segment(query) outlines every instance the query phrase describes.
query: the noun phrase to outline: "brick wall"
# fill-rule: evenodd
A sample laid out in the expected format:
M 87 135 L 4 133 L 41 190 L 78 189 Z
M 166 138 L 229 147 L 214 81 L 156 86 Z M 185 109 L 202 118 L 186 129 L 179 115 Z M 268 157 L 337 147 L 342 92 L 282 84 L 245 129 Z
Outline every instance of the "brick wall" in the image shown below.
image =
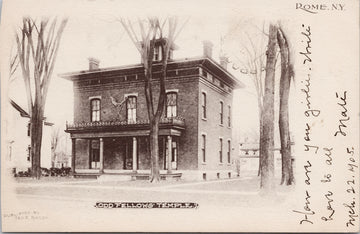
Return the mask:
M 176 90 L 178 94 L 177 112 L 179 116 L 184 118 L 186 127 L 178 139 L 178 156 L 177 165 L 179 171 L 200 169 L 200 171 L 221 171 L 226 174 L 233 169 L 227 159 L 228 145 L 230 139 L 232 149 L 234 143 L 232 139 L 232 126 L 228 127 L 228 106 L 232 104 L 232 89 L 226 79 L 214 74 L 206 77 L 203 72 L 211 74 L 209 70 L 198 64 L 185 68 L 180 64 L 177 70 L 169 71 L 170 76 L 166 82 L 166 90 Z M 147 120 L 147 110 L 144 92 L 144 82 L 140 75 L 133 75 L 129 70 L 126 77 L 108 76 L 102 77 L 101 73 L 82 78 L 74 80 L 74 122 L 90 122 L 90 98 L 97 98 L 101 99 L 101 112 L 100 117 L 101 121 L 126 121 L 126 103 L 121 107 L 116 107 L 112 104 L 110 96 L 120 103 L 127 94 L 137 94 L 137 120 Z M 121 159 L 122 155 L 108 150 L 107 145 L 111 147 L 111 143 L 107 139 L 104 146 L 105 169 L 122 169 Z M 150 168 L 150 162 L 148 144 L 146 137 L 140 137 L 138 141 L 138 158 L 140 170 Z M 77 159 L 77 165 L 81 163 L 81 167 L 88 167 L 88 149 L 81 146 L 77 150 L 77 158 L 86 156 L 86 159 Z M 207 100 L 207 120 L 202 120 L 201 101 L 201 92 L 206 92 Z M 202 134 L 206 134 L 206 163 L 202 162 L 201 140 Z M 159 89 L 158 81 L 154 80 L 153 90 L 155 107 L 157 105 L 157 96 Z M 219 137 L 223 138 L 223 159 L 221 164 L 219 158 Z M 220 124 L 220 101 L 223 101 L 223 125 Z M 161 154 L 159 161 L 162 170 L 165 156 Z
M 110 96 L 116 99 L 117 102 L 121 102 L 124 98 L 126 94 L 137 94 L 137 120 L 148 120 L 146 101 L 144 91 L 144 81 L 133 81 L 127 82 L 102 85 L 80 86 L 75 83 L 74 88 L 74 122 L 89 122 L 91 113 L 90 102 L 91 98 L 99 98 L 101 101 L 101 108 L 100 117 L 101 121 L 126 121 L 126 103 L 121 107 L 116 107 L 112 104 Z M 178 94 L 177 114 L 185 119 L 185 123 L 186 127 L 181 136 L 178 140 L 179 144 L 178 149 L 178 169 L 197 169 L 197 127 L 198 79 L 195 75 L 191 77 L 178 77 L 167 80 L 166 85 L 166 90 L 176 90 Z M 105 140 L 104 145 L 105 165 L 103 166 L 107 169 L 122 169 L 119 160 L 120 155 L 114 155 L 114 152 L 106 150 L 106 145 L 111 146 L 111 142 Z M 138 144 L 139 148 L 139 169 L 150 169 L 150 159 L 145 156 L 148 155 L 148 148 L 145 139 L 140 139 Z M 153 88 L 155 106 L 157 106 L 157 94 L 159 90 L 158 82 L 155 81 Z M 89 162 L 84 159 L 82 160 L 78 159 L 78 166 L 80 163 L 82 168 L 87 168 Z M 87 157 L 87 160 L 89 156 L 84 154 L 84 147 L 79 146 L 82 152 L 77 152 L 77 158 L 82 157 Z M 163 167 L 164 161 L 162 155 L 160 155 L 160 167 Z M 118 163 L 119 166 L 111 166 L 112 163 Z
M 89 140 L 85 139 L 76 139 L 76 151 L 75 164 L 75 168 L 78 169 L 88 169 L 89 167 Z
M 227 159 L 228 145 L 228 140 L 231 140 L 232 134 L 232 126 L 228 128 L 228 106 L 232 104 L 232 94 L 224 91 L 225 90 L 220 89 L 204 78 L 202 78 L 199 87 L 199 96 L 201 97 L 202 92 L 206 93 L 207 113 L 206 119 L 202 119 L 202 111 L 199 111 L 199 133 L 198 138 L 200 143 L 198 148 L 199 156 L 199 169 L 204 170 L 231 170 L 231 159 L 229 164 Z M 201 146 L 202 138 L 202 134 L 206 134 L 206 162 L 203 163 Z M 220 158 L 219 154 L 220 146 L 220 138 L 223 138 L 223 150 L 222 163 L 220 163 Z M 223 101 L 223 124 L 220 124 L 220 101 Z M 201 99 L 199 105 L 199 110 L 201 110 Z

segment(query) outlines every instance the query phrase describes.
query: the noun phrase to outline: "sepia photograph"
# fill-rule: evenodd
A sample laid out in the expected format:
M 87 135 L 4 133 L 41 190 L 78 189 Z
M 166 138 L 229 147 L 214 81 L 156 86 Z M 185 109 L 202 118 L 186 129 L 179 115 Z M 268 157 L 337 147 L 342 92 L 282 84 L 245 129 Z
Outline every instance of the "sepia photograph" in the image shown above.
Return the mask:
M 312 3 L 278 0 L 270 4 L 265 1 L 229 0 L 222 2 L 211 0 L 188 1 L 68 0 L 62 1 L 4 0 L 2 4 L 0 31 L 1 41 L 1 213 L 2 231 L 11 232 L 359 232 L 359 1 Z

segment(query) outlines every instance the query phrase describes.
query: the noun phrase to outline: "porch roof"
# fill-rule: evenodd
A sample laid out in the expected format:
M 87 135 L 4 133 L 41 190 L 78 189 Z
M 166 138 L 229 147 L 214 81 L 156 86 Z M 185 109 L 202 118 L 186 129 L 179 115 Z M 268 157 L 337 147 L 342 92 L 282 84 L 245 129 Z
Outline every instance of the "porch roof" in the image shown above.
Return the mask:
M 103 121 L 91 122 L 71 123 L 67 123 L 65 132 L 70 133 L 72 138 L 85 138 L 108 137 L 115 137 L 138 136 L 148 136 L 150 133 L 150 126 L 149 121 L 139 121 L 139 120 L 133 123 L 125 121 Z M 185 129 L 185 122 L 183 118 L 177 117 L 170 118 L 164 118 L 160 120 L 159 129 L 159 135 L 167 135 L 180 136 L 182 131 Z

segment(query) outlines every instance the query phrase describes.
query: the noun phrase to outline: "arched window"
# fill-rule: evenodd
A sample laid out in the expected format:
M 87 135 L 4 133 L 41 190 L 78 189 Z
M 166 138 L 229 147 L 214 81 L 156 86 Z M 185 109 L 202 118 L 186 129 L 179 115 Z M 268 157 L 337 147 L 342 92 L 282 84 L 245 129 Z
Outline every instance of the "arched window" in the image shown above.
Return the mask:
M 100 99 L 92 99 L 91 102 L 91 120 L 92 122 L 99 121 L 100 121 L 100 110 L 101 108 Z
M 128 96 L 126 106 L 127 110 L 126 115 L 127 113 L 127 123 L 136 123 L 136 117 L 137 101 L 137 97 L 135 96 Z
M 175 92 L 168 92 L 166 96 L 166 117 L 176 117 L 177 115 L 177 93 Z
M 202 92 L 202 118 L 205 119 L 206 119 L 206 104 L 207 102 L 206 97 L 206 93 Z

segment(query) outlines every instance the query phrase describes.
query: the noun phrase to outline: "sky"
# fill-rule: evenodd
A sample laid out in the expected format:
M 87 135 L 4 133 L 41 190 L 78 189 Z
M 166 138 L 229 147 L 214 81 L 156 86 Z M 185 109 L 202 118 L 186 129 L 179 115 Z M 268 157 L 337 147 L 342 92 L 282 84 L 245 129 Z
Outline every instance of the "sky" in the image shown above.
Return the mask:
M 93 57 L 100 60 L 100 68 L 140 63 L 140 55 L 119 22 L 119 14 L 99 11 L 83 14 L 74 14 L 68 15 L 68 23 L 64 31 L 51 82 L 45 109 L 45 115 L 49 121 L 53 122 L 57 125 L 64 127 L 65 121 L 73 121 L 73 98 L 72 83 L 59 77 L 61 73 L 88 70 L 88 58 Z M 174 54 L 174 58 L 189 58 L 202 55 L 202 44 L 203 40 L 209 40 L 214 44 L 213 51 L 213 59 L 218 60 L 221 51 L 225 52 L 232 62 L 228 66 L 230 72 L 245 85 L 245 89 L 234 90 L 233 114 L 235 135 L 240 136 L 244 139 L 248 134 L 251 138 L 258 133 L 258 119 L 257 98 L 252 79 L 249 75 L 243 74 L 239 71 L 242 67 L 238 60 L 246 58 L 242 46 L 250 46 L 244 37 L 244 32 L 255 38 L 259 38 L 264 36 L 260 29 L 263 25 L 264 20 L 256 20 L 250 17 L 241 17 L 237 15 L 233 15 L 226 17 L 220 17 L 216 15 L 210 14 L 205 17 L 201 15 L 179 15 L 180 25 L 187 21 L 176 42 L 179 48 Z M 15 74 L 16 79 L 9 87 L 9 96 L 26 109 L 26 100 L 20 71 Z M 233 71 L 232 64 L 241 68 Z M 131 21 L 136 22 L 137 18 L 130 16 Z M 14 25 L 22 21 L 13 21 Z M 139 18 L 145 18 L 142 14 Z

